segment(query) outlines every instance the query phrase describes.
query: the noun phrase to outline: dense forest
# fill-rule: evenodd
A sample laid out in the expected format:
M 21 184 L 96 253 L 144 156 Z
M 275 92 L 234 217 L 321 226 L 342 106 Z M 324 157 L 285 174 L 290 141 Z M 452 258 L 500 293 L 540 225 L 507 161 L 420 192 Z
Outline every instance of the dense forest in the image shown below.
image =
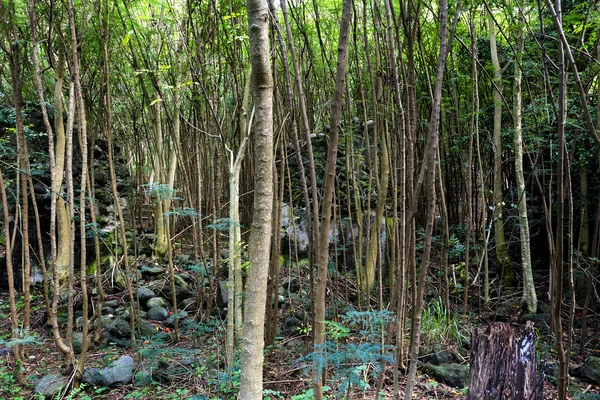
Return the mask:
M 594 399 L 600 398 L 600 175 L 600 7 L 594 1 L 444 0 L 245 0 L 0 0 L 0 398 L 113 399 L 123 398 L 220 399 Z

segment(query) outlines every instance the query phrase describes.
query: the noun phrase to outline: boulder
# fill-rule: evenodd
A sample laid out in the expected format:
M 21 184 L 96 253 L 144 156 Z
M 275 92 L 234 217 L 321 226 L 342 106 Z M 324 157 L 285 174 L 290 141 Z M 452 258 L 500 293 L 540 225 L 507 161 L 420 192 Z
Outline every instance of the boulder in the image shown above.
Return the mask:
M 138 295 L 140 303 L 144 303 L 148 301 L 150 299 L 156 296 L 155 292 L 149 288 L 145 286 L 140 286 L 138 289 Z
M 590 356 L 585 362 L 582 366 L 577 369 L 577 373 L 581 376 L 581 378 L 591 383 L 596 385 L 600 385 L 600 358 L 598 357 Z
M 186 299 L 181 302 L 181 308 L 189 312 L 193 312 L 197 311 L 197 302 L 195 298 L 188 298 L 190 299 Z
M 227 283 L 229 283 L 225 280 L 219 280 L 217 290 L 218 290 L 217 303 L 219 307 L 223 308 L 227 307 L 228 301 L 228 292 Z
M 72 341 L 73 351 L 78 354 L 82 353 L 81 352 L 82 347 L 83 343 L 83 333 L 81 332 L 74 332 L 72 337 Z M 88 338 L 87 340 L 88 350 L 92 350 L 94 347 L 94 343 Z
M 156 276 L 160 275 L 164 273 L 164 269 L 161 267 L 157 265 L 152 266 L 148 265 L 144 265 L 141 267 L 141 271 L 142 275 L 151 276 Z
M 157 333 L 158 332 L 158 328 L 154 325 L 151 323 L 147 321 L 140 321 L 139 326 L 140 335 L 143 337 L 150 337 Z
M 43 377 L 36 385 L 34 390 L 34 394 L 40 395 L 46 398 L 54 398 L 60 391 L 64 387 L 68 384 L 69 378 L 63 376 L 59 374 L 50 374 Z
M 109 366 L 102 369 L 90 368 L 85 369 L 82 379 L 84 383 L 94 386 L 102 386 L 109 387 L 118 384 L 125 384 L 131 382 L 134 376 L 135 362 L 131 356 L 124 355 L 114 362 Z
M 129 322 L 119 318 L 117 318 L 110 324 L 106 326 L 106 328 L 110 334 L 119 339 L 128 338 L 131 336 L 131 330 Z
M 439 351 L 432 354 L 423 357 L 423 362 L 432 364 L 437 366 L 441 365 L 454 363 L 458 361 L 456 358 L 455 354 L 449 351 Z
M 108 387 L 116 384 L 123 383 L 123 384 L 131 382 L 134 375 L 135 366 L 135 362 L 133 358 L 127 355 L 124 355 L 114 362 L 108 367 L 102 369 L 101 371 L 103 378 L 103 385 Z
M 469 382 L 469 367 L 465 365 L 453 363 L 444 365 L 434 365 L 430 363 L 426 363 L 423 367 L 425 372 L 432 375 L 435 380 L 456 388 L 463 388 L 468 386 Z
M 167 319 L 169 317 L 168 312 L 164 307 L 160 307 L 156 306 L 158 307 L 153 307 L 148 310 L 148 315 L 147 315 L 149 320 L 163 321 Z
M 161 307 L 165 308 L 169 307 L 169 303 L 165 298 L 159 297 L 153 297 L 147 301 L 146 306 L 149 310 L 150 309 L 154 307 Z

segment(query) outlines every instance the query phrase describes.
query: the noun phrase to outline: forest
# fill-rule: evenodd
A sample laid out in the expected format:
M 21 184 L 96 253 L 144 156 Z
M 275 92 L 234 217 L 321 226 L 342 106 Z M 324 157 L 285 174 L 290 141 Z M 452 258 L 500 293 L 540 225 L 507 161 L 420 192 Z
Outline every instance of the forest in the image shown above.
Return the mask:
M 595 1 L 444 0 L 0 0 L 0 399 L 428 399 L 600 399 L 600 131 L 600 6 Z

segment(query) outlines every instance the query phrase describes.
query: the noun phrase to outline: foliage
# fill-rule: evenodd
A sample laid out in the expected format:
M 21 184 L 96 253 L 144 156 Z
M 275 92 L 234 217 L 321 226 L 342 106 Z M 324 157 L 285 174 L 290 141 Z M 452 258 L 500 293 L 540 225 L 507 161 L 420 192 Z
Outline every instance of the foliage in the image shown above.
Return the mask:
M 0 395 L 8 395 L 8 398 L 19 399 L 25 398 L 21 396 L 22 392 L 22 388 L 18 384 L 15 373 L 15 371 L 10 370 L 7 365 L 3 363 L 4 364 L 0 364 Z
M 322 347 L 302 358 L 316 363 L 320 374 L 323 369 L 330 367 L 335 371 L 331 381 L 337 383 L 337 394 L 341 396 L 353 387 L 363 392 L 370 388 L 369 382 L 377 377 L 381 370 L 381 364 L 393 361 L 393 346 L 385 346 L 381 344 L 382 329 L 395 319 L 394 314 L 387 310 L 362 312 L 356 311 L 350 311 L 340 316 L 343 323 L 331 321 L 325 321 L 328 336 L 332 340 L 326 340 Z M 359 334 L 356 338 L 352 336 L 352 332 Z
M 213 229 L 222 232 L 228 232 L 232 224 L 236 226 L 242 227 L 240 223 L 236 221 L 233 221 L 229 218 L 222 218 L 214 220 L 211 224 L 207 224 L 207 228 Z
M 180 191 L 170 188 L 169 185 L 165 184 L 151 183 L 153 184 L 146 184 L 142 185 L 147 195 L 151 198 L 154 203 L 167 200 L 183 200 L 175 195 Z
M 468 335 L 461 326 L 456 315 L 450 315 L 443 303 L 442 299 L 438 297 L 428 304 L 428 306 L 423 311 L 421 331 L 421 336 L 425 343 L 429 344 L 436 343 L 444 343 L 452 341 L 460 345 L 468 340 Z

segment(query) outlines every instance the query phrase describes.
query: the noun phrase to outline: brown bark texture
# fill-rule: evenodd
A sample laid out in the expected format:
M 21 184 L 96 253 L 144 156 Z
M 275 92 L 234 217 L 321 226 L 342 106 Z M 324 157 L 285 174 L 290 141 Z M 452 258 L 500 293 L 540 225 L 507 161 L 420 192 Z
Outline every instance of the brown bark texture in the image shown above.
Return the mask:
M 535 356 L 535 333 L 533 329 L 533 324 L 529 320 L 520 338 L 516 336 L 514 329 L 508 324 L 500 322 L 492 324 L 483 330 L 476 329 L 472 332 L 470 358 L 470 384 L 467 400 L 508 400 L 527 399 L 532 400 L 543 399 L 544 375 L 538 377 Z

